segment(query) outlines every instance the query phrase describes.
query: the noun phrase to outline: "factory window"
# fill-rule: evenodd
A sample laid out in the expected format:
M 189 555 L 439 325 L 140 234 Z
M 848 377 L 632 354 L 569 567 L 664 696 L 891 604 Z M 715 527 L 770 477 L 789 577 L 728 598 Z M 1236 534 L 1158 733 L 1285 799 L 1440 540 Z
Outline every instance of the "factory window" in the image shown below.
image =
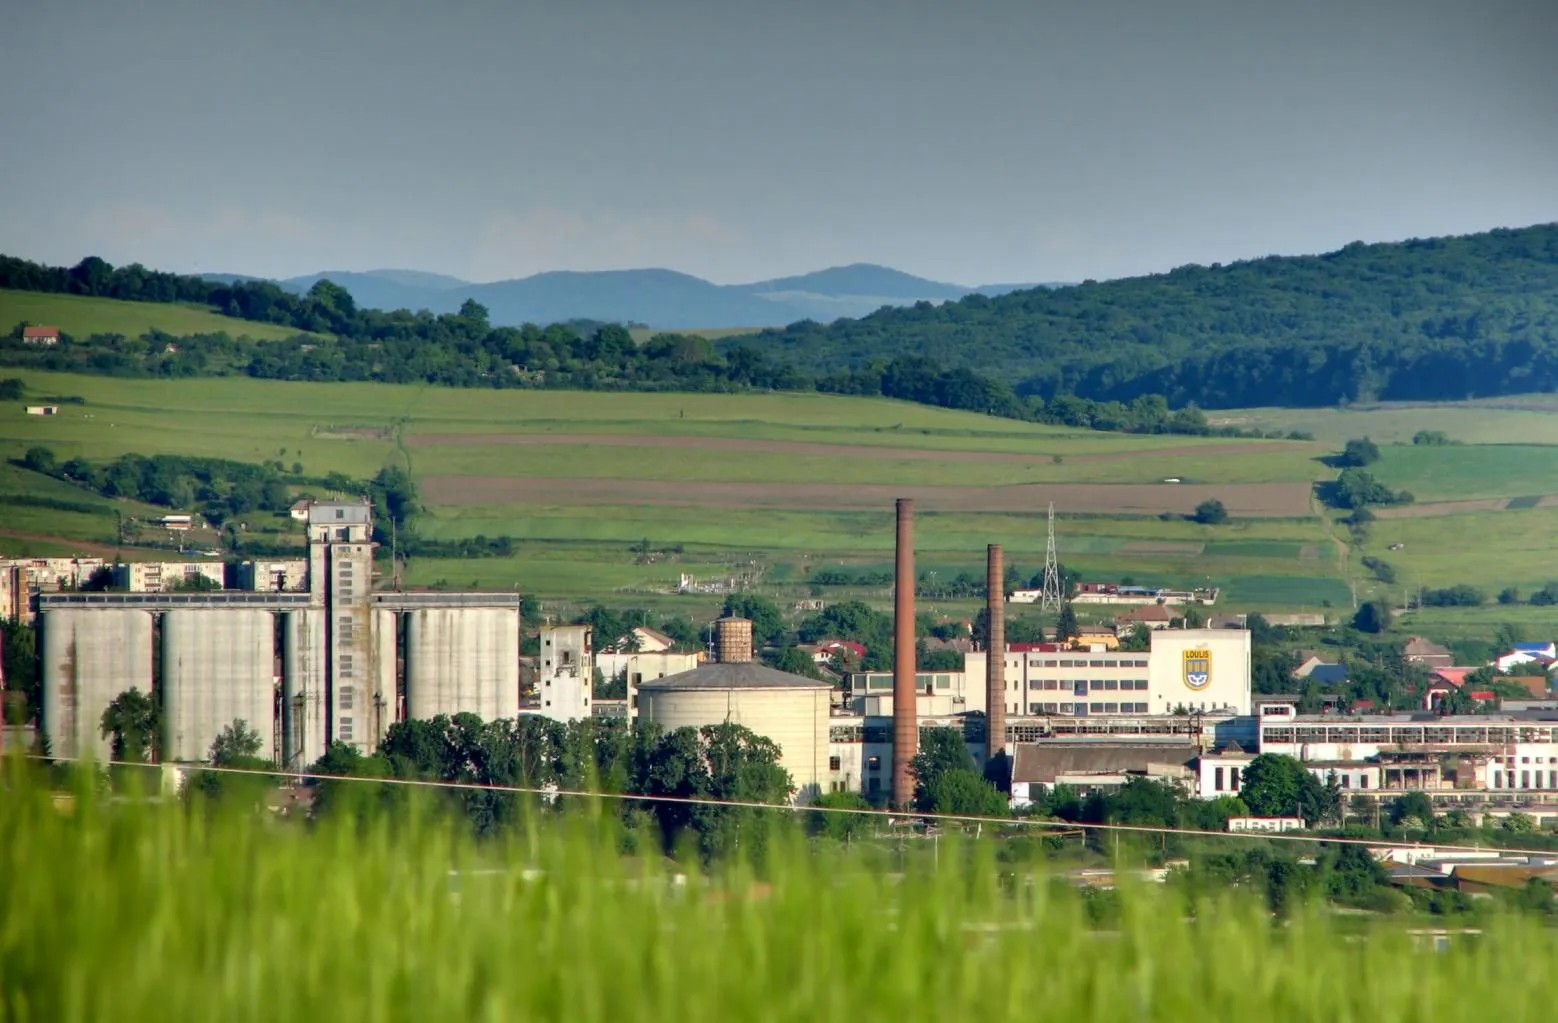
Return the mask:
M 829 770 L 836 772 L 841 770 L 841 758 L 838 756 L 830 756 L 829 761 Z
M 1041 713 L 1040 708 L 1041 704 L 1036 703 L 1029 704 L 1029 709 L 1028 713 L 1031 715 L 1036 715 Z
M 1086 680 L 1074 680 L 1073 685 L 1073 696 L 1084 696 L 1088 694 L 1088 684 Z
M 1098 688 L 1108 691 L 1117 690 L 1119 684 L 1117 680 L 1111 680 L 1101 680 L 1098 684 Z
M 340 720 L 340 738 L 344 741 L 350 741 L 352 738 L 352 731 L 353 719 L 349 717 L 342 717 Z
M 875 771 L 880 770 L 881 766 L 881 756 L 872 756 L 868 758 L 868 769 Z
M 1044 667 L 1051 668 L 1057 667 L 1059 663 L 1057 660 L 1046 660 L 1042 663 Z
M 1107 660 L 1102 662 L 1103 666 L 1107 667 L 1112 668 L 1118 667 L 1118 662 L 1114 660 Z
M 1059 713 L 1064 714 L 1072 714 L 1075 706 L 1073 703 L 1059 703 Z
M 352 709 L 354 692 L 352 686 L 341 686 L 339 689 L 339 705 L 341 709 Z

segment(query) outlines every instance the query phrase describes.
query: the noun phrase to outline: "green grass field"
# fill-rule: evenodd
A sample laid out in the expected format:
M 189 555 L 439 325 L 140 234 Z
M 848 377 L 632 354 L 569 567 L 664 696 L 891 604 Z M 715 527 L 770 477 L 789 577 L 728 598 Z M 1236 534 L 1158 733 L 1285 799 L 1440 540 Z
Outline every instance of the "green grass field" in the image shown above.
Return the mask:
M 0 911 L 0 1018 L 19 1021 L 364 1020 L 762 1021 L 1012 1019 L 1033 1013 L 1064 1020 L 1302 1020 L 1537 1019 L 1551 1006 L 1558 984 L 1540 965 L 1558 946 L 1558 932 L 1534 919 L 1493 912 L 1442 950 L 1414 935 L 1410 918 L 1340 916 L 1301 906 L 1287 919 L 1273 920 L 1258 893 L 1235 890 L 1191 902 L 1167 888 L 1124 884 L 1118 895 L 1086 896 L 1051 880 L 1042 864 L 1000 862 L 993 841 L 913 843 L 902 863 L 893 845 L 813 848 L 776 840 L 757 879 L 738 863 L 708 873 L 647 854 L 620 856 L 617 833 L 584 815 L 535 814 L 532 827 L 482 846 L 433 820 L 372 817 L 361 827 L 278 821 L 260 815 L 83 799 L 67 814 L 11 772 L 0 808 L 0 873 L 9 880 Z
M 558 479 L 558 492 L 430 504 L 418 528 L 432 539 L 511 536 L 523 542 L 514 557 L 458 561 L 418 558 L 407 567 L 410 584 L 513 588 L 549 601 L 631 600 L 673 607 L 699 599 L 668 595 L 682 571 L 704 580 L 751 574 L 783 599 L 810 595 L 806 568 L 830 562 L 878 564 L 891 554 L 892 508 L 853 510 L 622 503 L 568 491 L 569 480 L 827 485 L 1152 484 L 1169 475 L 1215 487 L 1303 484 L 1330 472 L 1318 460 L 1336 445 L 1112 434 L 1016 422 L 893 401 L 808 394 L 719 395 L 462 390 L 369 384 L 291 384 L 229 377 L 171 382 L 23 372 L 32 393 L 80 395 L 56 417 L 25 417 L 19 404 L 0 405 L 0 457 L 16 459 L 32 444 L 47 444 L 60 458 L 167 452 L 301 463 L 308 474 L 338 471 L 363 479 L 387 464 L 409 464 L 417 478 Z M 1210 528 L 1175 518 L 1082 513 L 1061 506 L 1058 529 L 1061 560 L 1095 578 L 1223 587 L 1227 610 L 1346 609 L 1353 581 L 1376 593 L 1356 558 L 1341 558 L 1332 536 L 1347 536 L 1306 507 L 1285 518 L 1249 518 Z M 1558 509 L 1541 508 L 1379 521 L 1365 550 L 1398 565 L 1404 585 L 1540 585 L 1549 575 L 1543 555 L 1558 536 Z M 1385 445 L 1375 472 L 1427 501 L 1535 496 L 1558 447 L 1472 445 L 1436 448 Z M 917 540 L 924 561 L 978 574 L 987 543 L 1001 543 L 1026 574 L 1042 567 L 1044 511 L 1036 502 L 1031 514 L 921 509 Z M 61 515 L 0 503 L 0 548 L 112 539 L 113 515 Z M 80 499 L 77 489 L 8 467 L 0 471 L 0 496 L 20 492 Z M 682 545 L 684 554 L 643 565 L 628 548 L 646 537 L 658 548 Z M 1392 542 L 1406 542 L 1404 552 L 1382 552 Z
M 1558 395 L 1532 394 L 1450 403 L 1386 403 L 1342 409 L 1300 409 L 1266 408 L 1209 411 L 1208 417 L 1213 423 L 1263 431 L 1307 431 L 1323 443 L 1338 448 L 1348 439 L 1367 435 L 1379 443 L 1410 443 L 1416 432 L 1435 429 L 1464 444 L 1558 444 Z
M 214 313 L 204 308 L 179 304 L 134 302 L 82 296 L 29 292 L 0 289 L 0 333 L 5 333 L 21 321 L 57 327 L 69 334 L 83 338 L 95 333 L 115 333 L 134 338 L 154 328 L 176 335 L 225 332 L 234 337 L 246 336 L 259 340 L 286 339 L 301 333 L 295 329 L 232 318 Z

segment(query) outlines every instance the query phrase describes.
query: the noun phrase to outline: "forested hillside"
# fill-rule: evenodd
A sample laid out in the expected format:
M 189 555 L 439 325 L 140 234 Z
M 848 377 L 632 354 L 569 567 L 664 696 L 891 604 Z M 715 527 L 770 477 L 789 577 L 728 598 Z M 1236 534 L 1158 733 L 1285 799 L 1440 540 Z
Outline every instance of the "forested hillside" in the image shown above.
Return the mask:
M 907 353 L 997 377 L 1023 395 L 1074 394 L 1102 400 L 1128 400 L 1142 394 L 1163 394 L 1174 406 L 1327 405 L 1345 401 L 1450 399 L 1558 389 L 1558 224 L 1460 237 L 1347 247 L 1318 257 L 1272 257 L 1224 266 L 1187 266 L 1164 274 L 1057 289 L 1028 290 L 996 298 L 973 296 L 952 303 L 883 310 L 859 320 L 823 325 L 803 322 L 749 339 L 778 361 L 842 372 Z

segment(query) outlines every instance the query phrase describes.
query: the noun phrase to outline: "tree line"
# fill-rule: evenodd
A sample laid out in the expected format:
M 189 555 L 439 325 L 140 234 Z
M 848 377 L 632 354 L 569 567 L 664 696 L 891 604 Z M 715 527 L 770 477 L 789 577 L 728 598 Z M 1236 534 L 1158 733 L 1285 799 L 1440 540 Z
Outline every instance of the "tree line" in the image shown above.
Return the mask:
M 1270 257 L 1226 265 L 1186 266 L 1162 274 L 1061 288 L 1022 291 L 994 298 L 975 295 L 953 302 L 884 309 L 860 319 L 822 324 L 806 321 L 759 335 L 766 352 L 844 375 L 872 360 L 911 350 L 947 367 L 1013 380 L 1015 394 L 1128 402 L 1142 395 L 1162 395 L 1172 404 L 1218 408 L 1266 405 L 1321 406 L 1381 400 L 1445 400 L 1558 389 L 1558 224 L 1530 228 L 1378 245 L 1353 244 L 1319 257 Z
M 840 371 L 816 369 L 803 359 L 776 360 L 769 344 L 742 337 L 718 344 L 698 335 L 662 333 L 639 345 L 623 325 L 582 323 L 493 327 L 483 306 L 470 300 L 453 314 L 361 309 L 344 288 L 324 279 L 299 296 L 268 282 L 223 283 L 147 270 L 137 265 L 117 268 L 94 256 L 71 268 L 45 266 L 0 255 L 0 287 L 159 302 L 199 302 L 236 319 L 294 328 L 301 333 L 289 339 L 263 342 L 221 333 L 176 337 L 154 329 L 135 339 L 116 334 L 63 335 L 58 346 L 22 345 L 20 323 L 11 333 L 12 343 L 0 343 L 0 363 L 16 366 L 107 375 L 179 377 L 233 375 L 279 380 L 416 382 L 465 387 L 706 392 L 799 391 L 878 396 L 1016 419 L 1093 429 L 1151 433 L 1247 435 L 1234 428 L 1213 429 L 1190 401 L 1175 409 L 1160 395 L 1142 393 L 1120 400 L 1014 390 L 1003 372 L 975 372 L 940 359 L 886 353 Z

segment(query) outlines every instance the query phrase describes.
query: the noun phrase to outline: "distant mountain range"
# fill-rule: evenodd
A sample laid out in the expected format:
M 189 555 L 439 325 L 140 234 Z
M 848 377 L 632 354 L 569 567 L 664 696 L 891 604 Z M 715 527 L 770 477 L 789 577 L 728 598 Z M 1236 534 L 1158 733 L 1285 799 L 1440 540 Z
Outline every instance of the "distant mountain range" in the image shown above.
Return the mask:
M 557 271 L 490 283 L 475 283 L 444 275 L 412 270 L 325 271 L 275 282 L 289 291 L 303 292 L 325 278 L 349 290 L 359 307 L 454 312 L 469 298 L 484 305 L 496 326 L 586 320 L 640 323 L 663 329 L 779 326 L 803 320 L 822 322 L 867 315 L 883 307 L 952 301 L 974 294 L 995 296 L 1022 289 L 1060 285 L 1009 284 L 969 287 L 932 281 L 883 266 L 856 264 L 790 277 L 737 285 L 718 285 L 694 276 L 666 269 L 603 271 Z M 207 274 L 206 279 L 228 282 L 260 279 L 236 274 Z

